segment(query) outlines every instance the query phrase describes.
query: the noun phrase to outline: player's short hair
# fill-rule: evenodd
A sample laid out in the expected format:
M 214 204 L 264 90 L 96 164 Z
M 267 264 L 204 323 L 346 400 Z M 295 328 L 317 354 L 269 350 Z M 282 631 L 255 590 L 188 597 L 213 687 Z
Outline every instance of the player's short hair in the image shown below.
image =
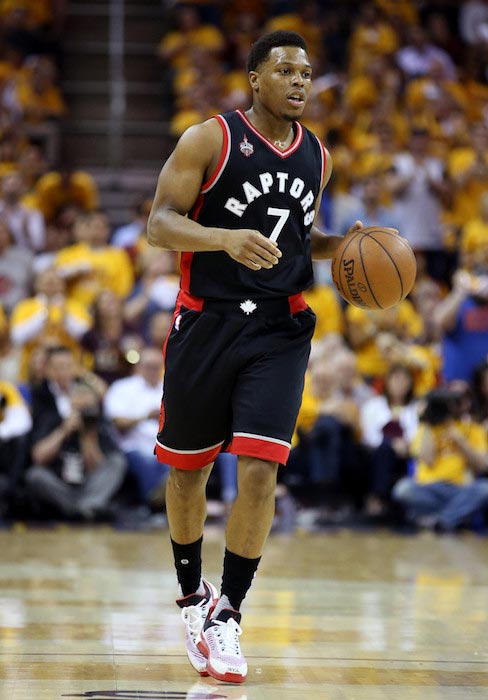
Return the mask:
M 247 71 L 256 71 L 260 64 L 268 59 L 270 51 L 275 47 L 294 46 L 301 48 L 307 51 L 307 46 L 304 38 L 298 33 L 291 31 L 278 30 L 270 33 L 265 34 L 258 39 L 251 47 L 247 61 Z

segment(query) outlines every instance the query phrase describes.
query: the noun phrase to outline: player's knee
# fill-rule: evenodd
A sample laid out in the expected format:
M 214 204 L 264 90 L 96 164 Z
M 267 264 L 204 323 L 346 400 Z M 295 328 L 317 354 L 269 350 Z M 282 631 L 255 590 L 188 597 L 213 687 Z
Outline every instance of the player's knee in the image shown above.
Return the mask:
M 205 489 L 208 479 L 211 467 L 209 466 L 201 469 L 191 470 L 185 470 L 172 467 L 170 469 L 168 481 L 168 486 L 172 487 L 176 492 L 184 494 L 192 490 L 196 490 Z
M 251 458 L 239 458 L 239 492 L 245 491 L 254 498 L 265 498 L 274 497 L 278 467 L 277 463 Z

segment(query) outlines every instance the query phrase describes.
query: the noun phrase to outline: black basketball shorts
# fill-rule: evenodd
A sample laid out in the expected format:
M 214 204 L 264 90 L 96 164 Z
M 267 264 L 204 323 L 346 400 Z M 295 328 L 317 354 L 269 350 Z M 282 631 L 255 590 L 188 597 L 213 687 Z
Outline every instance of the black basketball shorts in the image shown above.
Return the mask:
M 213 462 L 221 450 L 285 464 L 288 458 L 291 440 L 301 402 L 304 380 L 316 318 L 300 293 L 291 297 L 266 300 L 208 301 L 190 296 L 186 291 L 180 291 L 172 325 L 164 346 L 165 372 L 159 431 L 155 451 L 159 461 L 181 469 L 191 470 L 201 468 Z

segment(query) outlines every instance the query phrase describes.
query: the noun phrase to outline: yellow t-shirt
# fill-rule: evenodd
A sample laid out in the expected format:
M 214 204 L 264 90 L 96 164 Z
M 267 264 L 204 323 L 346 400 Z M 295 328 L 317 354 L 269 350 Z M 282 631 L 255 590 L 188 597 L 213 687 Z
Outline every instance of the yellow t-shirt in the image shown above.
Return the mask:
M 48 87 L 40 93 L 34 91 L 30 82 L 28 79 L 22 79 L 18 81 L 16 92 L 18 101 L 25 114 L 25 119 L 31 122 L 39 122 L 44 121 L 46 117 L 61 117 L 67 109 L 60 91 L 57 87 L 53 85 Z M 44 116 L 38 116 L 32 113 L 34 110 L 41 110 Z
M 186 68 L 192 64 L 191 47 L 193 46 L 198 47 L 212 51 L 218 51 L 224 47 L 225 42 L 222 33 L 215 27 L 211 25 L 203 25 L 184 34 L 179 31 L 172 31 L 166 34 L 160 42 L 159 47 L 159 51 L 170 51 L 185 43 L 185 48 L 173 57 L 170 62 L 172 66 L 178 70 Z
M 461 225 L 478 216 L 481 196 L 488 189 L 488 178 L 471 177 L 455 194 L 453 198 L 453 204 L 451 208 L 451 212 L 454 223 Z M 448 157 L 447 166 L 448 173 L 451 178 L 461 174 L 469 169 L 475 162 L 476 155 L 473 149 L 469 147 L 453 149 Z M 484 158 L 485 165 L 488 166 L 488 151 Z
M 68 282 L 68 297 L 77 300 L 86 307 L 90 306 L 95 300 L 99 293 L 105 289 L 113 291 L 117 296 L 124 298 L 131 292 L 134 282 L 134 274 L 130 258 L 125 250 L 107 246 L 99 248 L 92 248 L 84 243 L 77 243 L 62 250 L 56 255 L 55 266 Z
M 303 293 L 307 303 L 312 309 L 316 315 L 317 319 L 314 335 L 314 339 L 317 340 L 329 333 L 337 333 L 342 334 L 344 331 L 344 318 L 342 308 L 337 294 L 331 286 L 327 285 L 316 285 Z
M 37 207 L 42 212 L 48 221 L 52 220 L 60 208 L 67 204 L 75 204 L 87 211 L 99 208 L 99 192 L 95 181 L 89 173 L 82 171 L 76 171 L 72 173 L 67 187 L 65 187 L 60 173 L 56 171 L 51 171 L 42 176 L 36 184 L 34 192 Z
M 362 327 L 366 327 L 372 322 L 378 321 L 379 315 L 387 314 L 392 319 L 394 330 L 400 338 L 413 339 L 419 336 L 422 330 L 422 320 L 409 300 L 405 299 L 394 307 L 383 311 L 369 311 L 348 304 L 345 313 L 346 323 L 351 324 L 356 324 Z M 360 347 L 355 349 L 359 372 L 365 377 L 383 377 L 386 373 L 389 366 L 380 351 L 376 343 L 376 338 L 371 338 Z
M 68 346 L 76 355 L 79 350 L 77 339 L 92 326 L 92 319 L 85 307 L 77 301 L 68 299 L 60 303 L 51 303 L 47 305 L 40 297 L 33 297 L 21 301 L 14 307 L 10 321 L 11 332 L 14 338 L 17 330 L 36 328 L 42 323 L 41 330 L 23 345 L 19 374 L 22 380 L 27 378 L 29 359 L 33 350 L 45 341 L 55 344 Z
M 415 478 L 418 483 L 425 484 L 442 481 L 460 485 L 469 481 L 470 474 L 465 458 L 459 449 L 447 435 L 445 426 L 429 426 L 433 432 L 437 448 L 438 455 L 431 467 L 424 462 L 418 459 Z M 454 425 L 468 442 L 473 449 L 486 452 L 488 448 L 488 442 L 486 432 L 483 426 L 475 423 L 468 423 L 461 421 L 454 421 Z M 421 424 L 411 444 L 411 456 L 417 456 L 425 426 Z
M 472 263 L 474 264 L 488 261 L 488 223 L 479 218 L 468 221 L 462 229 L 459 245 L 461 252 L 472 256 Z
M 379 55 L 390 55 L 398 49 L 399 45 L 399 39 L 394 29 L 387 22 L 380 22 L 376 26 L 372 26 L 361 24 L 352 34 L 349 45 L 349 49 L 350 63 L 349 67 L 351 75 L 355 75 L 362 72 L 363 66 L 372 58 Z

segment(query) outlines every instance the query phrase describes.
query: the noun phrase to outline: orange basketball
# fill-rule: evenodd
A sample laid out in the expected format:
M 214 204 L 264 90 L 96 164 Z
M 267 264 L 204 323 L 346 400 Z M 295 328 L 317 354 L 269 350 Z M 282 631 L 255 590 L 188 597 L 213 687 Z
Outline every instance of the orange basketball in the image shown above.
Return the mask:
M 415 256 L 407 240 L 399 235 L 395 230 L 387 227 L 372 226 L 360 230 L 345 238 L 339 246 L 332 260 L 332 276 L 335 286 L 342 297 L 352 305 L 367 309 L 385 309 L 393 306 L 406 297 L 412 288 L 415 280 L 417 267 Z

